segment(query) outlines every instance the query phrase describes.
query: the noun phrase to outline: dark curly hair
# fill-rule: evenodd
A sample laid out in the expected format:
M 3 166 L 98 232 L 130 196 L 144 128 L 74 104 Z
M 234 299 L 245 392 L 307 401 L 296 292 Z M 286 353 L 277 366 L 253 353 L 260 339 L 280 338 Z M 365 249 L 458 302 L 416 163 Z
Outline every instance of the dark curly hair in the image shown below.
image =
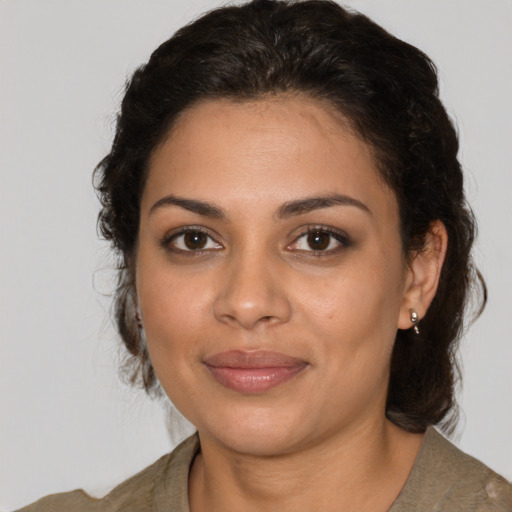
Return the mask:
M 486 300 L 485 284 L 472 263 L 470 252 L 476 232 L 474 217 L 465 200 L 461 167 L 457 159 L 458 136 L 439 98 L 436 68 L 430 59 L 418 49 L 394 37 L 363 15 L 343 8 L 330 0 L 310 0 L 299 2 L 271 0 L 255 0 L 247 4 L 216 9 L 181 29 L 154 52 L 148 62 L 136 71 L 127 85 L 111 151 L 95 169 L 95 184 L 102 206 L 99 216 L 99 227 L 103 236 L 112 243 L 119 256 L 118 283 L 114 304 L 119 333 L 128 351 L 131 381 L 140 383 L 149 393 L 159 389 L 146 347 L 137 325 L 135 305 L 134 268 L 139 220 L 139 208 L 150 156 L 181 112 L 200 100 L 224 98 L 241 101 L 289 92 L 325 100 L 348 121 L 355 132 L 373 148 L 382 177 L 395 193 L 398 200 L 404 255 L 423 250 L 431 223 L 441 220 L 448 232 L 449 243 L 437 293 L 421 325 L 419 337 L 409 330 L 398 330 L 393 351 L 386 414 L 396 424 L 410 431 L 421 432 L 430 424 L 439 424 L 448 431 L 456 421 L 455 387 L 459 378 L 456 352 L 472 292 L 480 291 L 476 311 L 481 312 Z

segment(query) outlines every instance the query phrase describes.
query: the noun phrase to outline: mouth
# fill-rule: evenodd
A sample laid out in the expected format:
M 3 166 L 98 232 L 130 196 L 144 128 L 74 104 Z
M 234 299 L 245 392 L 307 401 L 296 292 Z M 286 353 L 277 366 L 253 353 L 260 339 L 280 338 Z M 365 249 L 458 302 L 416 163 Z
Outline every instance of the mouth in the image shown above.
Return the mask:
M 245 351 L 241 350 L 231 350 L 207 356 L 203 362 L 215 380 L 225 387 L 240 393 L 249 394 L 261 393 L 286 382 L 300 373 L 308 366 L 307 362 L 282 353 L 264 350 Z

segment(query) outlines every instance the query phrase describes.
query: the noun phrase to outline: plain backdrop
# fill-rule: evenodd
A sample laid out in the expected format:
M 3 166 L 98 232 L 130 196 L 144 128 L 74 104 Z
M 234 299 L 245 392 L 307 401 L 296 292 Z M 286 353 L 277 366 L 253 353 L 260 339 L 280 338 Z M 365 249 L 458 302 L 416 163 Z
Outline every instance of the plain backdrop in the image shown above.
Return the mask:
M 104 243 L 98 241 L 95 228 L 98 205 L 91 186 L 91 171 L 108 149 L 126 76 L 149 57 L 151 51 L 183 24 L 220 3 L 214 0 L 0 0 L 0 79 L 1 347 L 0 508 L 7 512 L 46 494 L 80 487 L 97 496 L 169 451 L 180 435 L 169 436 L 162 407 L 124 385 L 118 378 L 119 345 L 110 322 L 108 293 L 112 290 L 112 260 Z M 454 441 L 460 446 L 512 480 L 512 304 L 512 172 L 512 1 L 506 0 L 349 0 L 344 4 L 362 11 L 395 34 L 425 50 L 439 66 L 444 103 L 458 124 L 462 143 L 460 156 L 467 172 L 467 193 L 481 224 L 475 254 L 487 280 L 490 294 L 487 310 L 463 341 L 464 385 L 460 398 L 463 413 Z

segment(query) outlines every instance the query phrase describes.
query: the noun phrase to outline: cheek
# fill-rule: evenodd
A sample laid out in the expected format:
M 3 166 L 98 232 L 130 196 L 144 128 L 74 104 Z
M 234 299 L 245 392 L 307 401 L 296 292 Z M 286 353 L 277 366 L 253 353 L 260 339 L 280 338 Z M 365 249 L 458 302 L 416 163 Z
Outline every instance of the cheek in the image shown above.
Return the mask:
M 183 352 L 185 347 L 191 347 L 186 338 L 190 335 L 192 327 L 200 325 L 199 319 L 204 316 L 205 302 L 208 298 L 205 292 L 205 284 L 200 273 L 195 274 L 171 267 L 165 257 L 153 249 L 149 241 L 141 237 L 137 261 L 136 276 L 136 283 L 138 300 L 141 312 L 150 356 L 156 371 L 164 365 L 173 366 L 178 363 L 180 351 Z
M 200 278 L 191 278 L 174 273 L 173 274 L 149 270 L 140 275 L 138 292 L 141 310 L 145 328 L 149 343 L 164 343 L 170 347 L 175 339 L 182 339 L 189 333 L 193 326 L 200 327 L 200 319 L 204 317 L 209 299 L 208 292 Z
M 150 359 L 161 385 L 173 403 L 185 414 L 188 410 L 188 402 L 201 399 L 200 392 L 201 386 L 193 384 L 197 382 L 198 362 L 201 357 L 201 345 L 198 341 L 205 338 L 208 334 L 204 324 L 207 297 L 198 279 L 192 279 L 175 272 L 171 273 L 167 270 L 158 270 L 156 266 L 146 265 L 138 275 L 138 293 Z
M 344 274 L 341 270 L 337 277 L 332 276 L 318 287 L 310 285 L 303 290 L 304 312 L 308 317 L 310 334 L 319 342 L 315 349 L 315 356 L 319 366 L 325 368 L 324 379 L 316 384 L 320 387 L 325 386 L 327 399 L 333 408 L 341 399 L 346 410 L 354 410 L 366 403 L 370 402 L 375 395 L 381 396 L 385 389 L 389 374 L 389 364 L 396 334 L 401 298 L 396 282 L 390 283 L 396 276 L 395 272 L 385 272 L 380 265 L 364 265 L 364 271 L 356 271 Z
M 364 325 L 387 319 L 394 323 L 394 315 L 390 315 L 390 311 L 398 311 L 401 300 L 400 291 L 393 279 L 389 279 L 381 272 L 366 267 L 362 272 L 339 273 L 321 281 L 305 282 L 297 291 L 297 301 L 301 303 L 303 311 L 320 322 L 327 321 L 343 321 L 344 323 L 348 320 L 355 325 Z

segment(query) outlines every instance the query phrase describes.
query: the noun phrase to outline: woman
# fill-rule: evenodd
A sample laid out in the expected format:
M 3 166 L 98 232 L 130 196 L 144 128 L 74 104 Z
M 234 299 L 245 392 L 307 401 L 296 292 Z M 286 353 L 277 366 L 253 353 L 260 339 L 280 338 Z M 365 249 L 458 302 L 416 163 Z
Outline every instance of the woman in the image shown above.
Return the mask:
M 181 30 L 154 52 L 149 62 L 134 74 L 125 96 L 111 153 L 97 166 L 97 187 L 103 207 L 100 217 L 101 230 L 121 256 L 116 306 L 119 332 L 133 359 L 133 379 L 151 393 L 165 393 L 199 431 L 174 451 L 97 502 L 78 492 L 47 498 L 25 510 L 210 510 L 511 510 L 512 489 L 505 480 L 446 441 L 432 426 L 437 424 L 448 431 L 457 417 L 453 395 L 457 372 L 453 356 L 464 322 L 463 311 L 479 279 L 470 257 L 475 227 L 464 197 L 456 134 L 438 98 L 434 66 L 422 52 L 396 39 L 363 16 L 349 13 L 331 2 L 310 1 L 294 4 L 264 0 L 214 11 Z

